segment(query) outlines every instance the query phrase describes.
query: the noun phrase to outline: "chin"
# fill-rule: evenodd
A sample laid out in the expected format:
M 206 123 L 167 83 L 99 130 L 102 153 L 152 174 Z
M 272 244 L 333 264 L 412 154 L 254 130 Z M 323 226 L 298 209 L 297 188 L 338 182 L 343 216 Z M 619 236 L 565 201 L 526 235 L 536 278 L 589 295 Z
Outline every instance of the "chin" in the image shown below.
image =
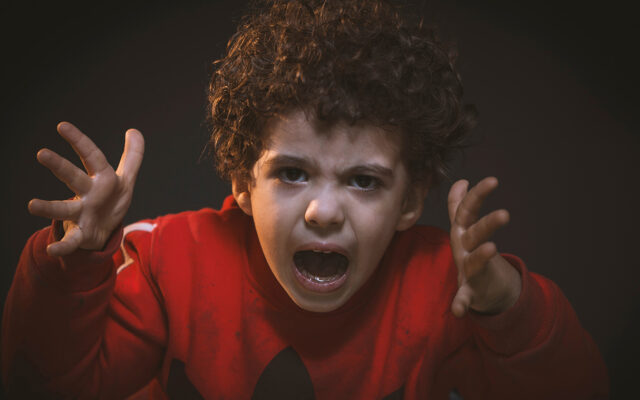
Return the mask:
M 337 293 L 325 294 L 313 294 L 309 296 L 300 295 L 289 293 L 289 296 L 296 305 L 305 311 L 321 313 L 331 312 L 341 307 L 348 301 L 348 297 L 338 295 Z

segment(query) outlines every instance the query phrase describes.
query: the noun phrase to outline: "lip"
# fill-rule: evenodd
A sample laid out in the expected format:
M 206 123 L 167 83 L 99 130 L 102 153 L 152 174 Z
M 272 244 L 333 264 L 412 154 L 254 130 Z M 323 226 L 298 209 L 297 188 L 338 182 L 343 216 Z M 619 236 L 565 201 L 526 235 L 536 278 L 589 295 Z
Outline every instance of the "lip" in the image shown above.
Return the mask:
M 333 281 L 323 283 L 311 280 L 304 276 L 298 269 L 293 261 L 291 262 L 291 266 L 294 275 L 301 286 L 310 291 L 320 293 L 325 293 L 335 291 L 344 285 L 347 280 L 349 274 L 351 259 L 347 250 L 341 246 L 333 243 L 327 243 L 315 242 L 305 244 L 295 249 L 294 253 L 301 251 L 305 251 L 312 250 L 316 251 L 333 252 L 338 253 L 346 257 L 349 262 L 346 272 L 341 277 Z
M 293 251 L 295 252 L 311 250 L 336 252 L 346 257 L 350 260 L 349 252 L 343 247 L 337 244 L 332 243 L 314 242 L 312 243 L 308 243 L 300 246 Z

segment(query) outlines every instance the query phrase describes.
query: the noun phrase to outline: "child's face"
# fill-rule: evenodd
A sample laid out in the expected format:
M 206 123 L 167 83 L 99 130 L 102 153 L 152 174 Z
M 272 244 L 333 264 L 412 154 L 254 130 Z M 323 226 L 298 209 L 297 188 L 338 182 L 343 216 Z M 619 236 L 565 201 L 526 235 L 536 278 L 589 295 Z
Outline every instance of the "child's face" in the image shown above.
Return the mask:
M 396 230 L 406 229 L 415 223 L 421 211 L 423 197 L 420 189 L 410 184 L 408 173 L 401 155 L 401 137 L 374 126 L 339 124 L 319 132 L 317 127 L 308 121 L 303 112 L 295 112 L 273 119 L 267 126 L 268 140 L 252 171 L 253 180 L 243 192 L 234 181 L 234 194 L 243 211 L 253 216 L 258 237 L 267 261 L 276 278 L 294 302 L 303 309 L 318 312 L 327 312 L 337 309 L 350 299 L 365 283 L 375 270 Z

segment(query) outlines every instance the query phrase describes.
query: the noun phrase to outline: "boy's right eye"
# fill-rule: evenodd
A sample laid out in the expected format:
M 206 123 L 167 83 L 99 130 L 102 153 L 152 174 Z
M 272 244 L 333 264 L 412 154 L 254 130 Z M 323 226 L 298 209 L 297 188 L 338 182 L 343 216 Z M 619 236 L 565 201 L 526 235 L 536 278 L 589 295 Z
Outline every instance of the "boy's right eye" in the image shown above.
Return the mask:
M 286 167 L 278 170 L 278 177 L 282 182 L 289 183 L 299 183 L 307 181 L 307 176 L 305 172 L 299 168 L 291 167 Z

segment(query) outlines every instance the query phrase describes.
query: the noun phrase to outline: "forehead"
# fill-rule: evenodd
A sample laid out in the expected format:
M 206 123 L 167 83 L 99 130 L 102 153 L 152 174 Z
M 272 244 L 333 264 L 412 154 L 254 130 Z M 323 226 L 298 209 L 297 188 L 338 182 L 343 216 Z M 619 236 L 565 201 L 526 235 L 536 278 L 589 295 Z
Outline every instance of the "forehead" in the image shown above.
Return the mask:
M 340 156 L 347 156 L 351 159 L 365 159 L 371 161 L 372 157 L 378 158 L 397 159 L 401 158 L 402 142 L 402 134 L 396 130 L 381 127 L 362 121 L 355 124 L 340 122 L 330 124 L 319 121 L 301 111 L 296 111 L 288 114 L 275 116 L 267 124 L 265 128 L 265 143 L 262 156 L 268 153 L 293 152 L 321 157 Z

